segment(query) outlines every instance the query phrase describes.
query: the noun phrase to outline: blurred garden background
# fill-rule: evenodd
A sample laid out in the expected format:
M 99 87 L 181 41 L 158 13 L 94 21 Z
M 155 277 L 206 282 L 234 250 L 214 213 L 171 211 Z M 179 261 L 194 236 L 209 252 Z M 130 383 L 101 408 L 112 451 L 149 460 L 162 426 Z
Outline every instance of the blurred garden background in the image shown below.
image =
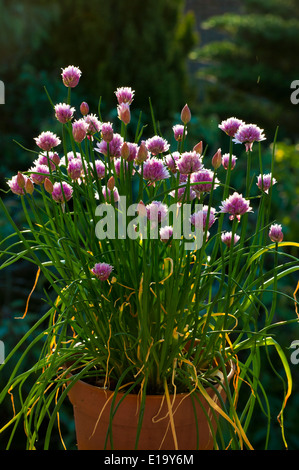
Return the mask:
M 0 193 L 18 225 L 22 227 L 23 219 L 19 198 L 7 192 L 6 179 L 31 166 L 32 154 L 17 145 L 16 141 L 26 148 L 34 148 L 34 138 L 43 130 L 55 130 L 55 121 L 45 89 L 56 103 L 64 101 L 66 92 L 60 78 L 61 68 L 71 65 L 78 66 L 82 72 L 80 83 L 73 95 L 73 105 L 78 107 L 82 101 L 88 101 L 91 113 L 97 114 L 100 96 L 102 117 L 106 121 L 116 121 L 116 105 L 114 91 L 121 86 L 131 86 L 135 91 L 132 120 L 137 122 L 141 108 L 143 124 L 149 124 L 145 131 L 152 135 L 149 102 L 149 96 L 162 133 L 170 142 L 172 125 L 179 123 L 181 109 L 187 102 L 192 114 L 192 119 L 188 132 L 190 147 L 202 140 L 211 156 L 220 146 L 223 153 L 227 152 L 227 140 L 217 127 L 221 120 L 234 116 L 264 128 L 267 139 L 263 145 L 263 166 L 269 169 L 273 148 L 272 143 L 278 126 L 274 176 L 278 182 L 273 193 L 272 219 L 283 225 L 285 240 L 298 241 L 299 225 L 299 104 L 291 103 L 292 83 L 299 79 L 299 0 L 266 0 L 262 2 L 255 0 L 94 0 L 34 0 L 18 1 L 0 0 L 0 79 L 5 83 L 5 104 L 0 105 L 0 137 L 1 147 L 0 170 Z M 0 339 L 4 342 L 6 355 L 47 307 L 44 301 L 47 286 L 41 278 L 31 297 L 27 317 L 21 320 L 36 274 L 35 268 L 23 261 L 0 272 Z M 299 449 L 299 432 L 297 422 L 299 403 L 299 365 L 290 364 L 294 382 L 294 390 L 285 412 L 285 434 L 290 449 Z M 272 372 L 265 379 L 269 401 L 274 405 L 273 430 L 269 442 L 269 449 L 284 449 L 280 428 L 277 418 L 283 395 L 283 385 L 279 377 L 274 381 Z M 280 302 L 276 314 L 282 321 L 296 316 L 292 298 L 299 278 L 298 274 L 285 278 L 283 289 L 286 295 Z M 60 416 L 62 434 L 67 448 L 75 450 L 75 439 L 71 408 L 66 404 Z M 247 435 L 254 438 L 256 448 L 264 448 L 266 418 L 258 412 Z M 299 331 L 293 326 L 285 329 L 285 337 L 279 339 L 290 357 L 292 341 L 299 340 Z M 12 415 L 11 401 L 9 397 L 0 411 L 0 427 Z M 234 181 L 239 183 L 246 168 L 245 157 L 238 156 L 238 169 L 233 172 Z M 0 212 L 0 238 L 8 236 L 12 230 Z M 26 442 L 21 425 L 13 448 L 23 449 Z M 9 432 L 0 436 L 0 449 L 5 448 Z M 62 448 L 58 429 L 52 448 Z M 34 347 L 28 361 L 38 359 L 39 352 Z M 0 387 L 11 371 L 9 367 L 0 378 Z M 298 249 L 287 251 L 298 257 Z

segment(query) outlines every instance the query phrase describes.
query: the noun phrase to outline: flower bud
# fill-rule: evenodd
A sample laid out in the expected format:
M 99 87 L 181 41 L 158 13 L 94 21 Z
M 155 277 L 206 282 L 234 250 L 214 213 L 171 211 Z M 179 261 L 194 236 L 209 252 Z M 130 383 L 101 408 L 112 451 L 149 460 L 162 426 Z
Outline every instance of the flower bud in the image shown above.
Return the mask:
M 131 118 L 130 111 L 130 107 L 128 103 L 122 103 L 117 107 L 118 115 L 119 119 L 126 125 L 130 123 Z
M 193 149 L 193 151 L 195 151 L 200 154 L 202 154 L 203 146 L 203 142 L 201 141 L 195 145 Z
M 146 217 L 147 215 L 147 210 L 145 204 L 142 202 L 144 201 L 140 201 L 137 206 L 137 214 L 140 216 Z
M 34 185 L 31 179 L 29 178 L 27 178 L 25 185 L 25 190 L 28 194 L 32 194 L 34 190 Z
M 21 174 L 23 173 L 18 172 L 17 177 L 17 183 L 20 188 L 24 188 L 25 186 L 25 179 L 23 175 Z
M 107 188 L 111 191 L 112 191 L 115 185 L 115 180 L 114 176 L 111 176 L 108 181 L 107 184 Z
M 127 160 L 130 156 L 130 149 L 127 143 L 128 142 L 124 142 L 122 145 L 121 150 L 121 157 L 125 160 Z
M 181 113 L 181 119 L 184 124 L 187 124 L 191 119 L 191 113 L 189 108 L 187 104 L 186 104 L 182 110 Z
M 212 159 L 212 166 L 215 168 L 213 169 L 217 169 L 221 166 L 222 162 L 221 150 L 220 147 L 214 155 Z
M 44 187 L 47 192 L 51 194 L 52 194 L 53 190 L 53 185 L 51 181 L 47 178 L 45 178 L 44 183 Z
M 83 116 L 87 115 L 89 112 L 89 107 L 87 103 L 86 102 L 82 102 L 80 106 L 80 111 Z

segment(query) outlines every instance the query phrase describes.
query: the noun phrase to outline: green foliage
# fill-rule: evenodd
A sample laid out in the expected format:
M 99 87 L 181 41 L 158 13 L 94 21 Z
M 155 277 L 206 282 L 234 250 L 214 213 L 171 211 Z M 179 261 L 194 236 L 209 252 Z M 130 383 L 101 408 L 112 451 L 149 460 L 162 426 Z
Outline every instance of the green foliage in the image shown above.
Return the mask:
M 275 0 L 263 2 L 245 0 L 243 14 L 226 14 L 208 19 L 202 26 L 207 29 L 215 29 L 223 32 L 226 38 L 223 42 L 212 42 L 199 49 L 193 56 L 202 66 L 199 71 L 199 77 L 206 91 L 204 109 L 206 113 L 218 111 L 219 118 L 224 119 L 233 114 L 249 122 L 256 122 L 258 116 L 259 123 L 265 128 L 266 132 L 274 126 L 280 126 L 280 137 L 297 138 L 297 108 L 290 103 L 291 87 L 292 81 L 298 78 L 299 74 L 298 56 L 299 48 L 297 39 L 299 30 L 298 6 L 295 1 L 288 1 L 286 7 Z

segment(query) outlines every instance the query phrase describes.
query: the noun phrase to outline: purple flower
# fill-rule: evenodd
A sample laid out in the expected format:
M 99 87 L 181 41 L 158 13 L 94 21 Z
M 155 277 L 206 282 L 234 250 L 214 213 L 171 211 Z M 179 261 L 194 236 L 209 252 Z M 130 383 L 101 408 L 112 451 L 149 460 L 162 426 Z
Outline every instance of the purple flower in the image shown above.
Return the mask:
M 143 169 L 143 178 L 152 182 L 153 182 L 169 178 L 169 173 L 162 161 L 155 157 L 153 157 L 144 162 Z
M 113 138 L 113 127 L 111 123 L 109 122 L 105 122 L 107 123 L 102 123 L 101 130 L 101 134 L 102 138 L 104 141 L 110 143 Z
M 67 183 L 63 181 L 64 182 L 57 182 L 53 184 L 52 197 L 55 202 L 62 203 L 71 199 L 73 193 L 73 189 L 72 186 Z
M 121 155 L 121 148 L 124 141 L 120 134 L 116 133 L 113 136 L 112 140 L 108 143 L 104 141 L 104 140 L 99 143 L 97 143 L 97 148 L 95 148 L 95 150 L 105 155 L 106 156 L 108 156 L 108 149 L 107 145 L 109 145 L 109 156 L 112 157 L 120 157 Z
M 166 217 L 168 210 L 168 209 L 167 205 L 162 203 L 159 201 L 153 201 L 153 202 L 147 205 L 146 206 L 147 218 L 155 223 L 159 223 Z
M 89 124 L 84 120 L 86 119 L 82 118 L 73 123 L 72 126 L 72 132 L 74 140 L 78 143 L 81 143 L 85 138 L 87 134 L 88 128 L 89 130 Z
M 270 238 L 272 242 L 281 242 L 283 239 L 283 235 L 282 228 L 280 224 L 272 224 L 269 231 L 269 238 Z
M 191 174 L 190 182 L 193 183 L 198 183 L 194 185 L 192 185 L 192 189 L 195 191 L 198 196 L 203 192 L 207 192 L 211 191 L 212 187 L 212 183 L 214 178 L 214 172 L 208 169 L 203 169 L 199 171 Z M 219 182 L 217 178 L 216 177 L 214 183 L 215 183 L 214 187 L 215 189 Z
M 118 202 L 120 198 L 118 190 L 116 187 L 112 187 L 114 188 L 111 190 L 108 188 L 107 187 L 108 192 L 108 196 L 107 198 L 106 186 L 103 186 L 102 189 L 102 193 L 104 197 L 105 200 L 107 201 L 107 200 L 111 201 L 113 195 L 113 198 L 114 202 Z
M 117 98 L 119 104 L 126 103 L 131 104 L 133 100 L 134 94 L 135 92 L 129 87 L 119 87 L 115 92 L 115 94 Z
M 110 265 L 106 263 L 97 263 L 91 270 L 91 271 L 95 276 L 98 279 L 102 281 L 106 281 L 109 277 L 113 269 L 114 268 Z
M 209 208 L 206 204 L 202 209 L 191 215 L 190 220 L 191 224 L 198 228 L 205 229 L 207 225 L 208 230 L 213 225 L 216 219 L 215 216 L 215 212 L 216 212 L 215 208 L 211 207 L 209 212 Z M 209 220 L 207 219 L 208 215 L 208 211 L 209 213 Z
M 96 133 L 100 131 L 101 129 L 101 123 L 95 114 L 89 114 L 85 116 L 84 117 L 84 121 L 88 124 L 87 133 L 87 134 L 91 135 Z
M 80 158 L 73 158 L 73 159 L 69 161 L 68 167 L 67 170 L 68 174 L 72 180 L 76 180 L 80 178 L 82 173 L 83 168 L 82 163 L 82 159 Z
M 270 186 L 271 188 L 271 183 L 273 186 L 277 182 L 275 178 L 273 178 L 271 173 L 269 174 L 265 174 L 261 175 L 261 174 L 257 177 L 258 181 L 257 184 L 258 188 L 266 193 L 268 193 Z
M 60 159 L 59 155 L 55 152 L 48 152 L 48 155 L 42 154 L 39 155 L 38 160 L 37 158 L 34 162 L 35 166 L 39 164 L 43 165 L 50 166 L 52 171 L 53 171 L 57 168 L 55 167 L 60 164 Z
M 58 146 L 61 142 L 61 141 L 55 134 L 50 131 L 46 131 L 41 133 L 38 137 L 33 139 L 37 142 L 36 143 L 41 149 L 45 151 L 49 151 L 54 147 Z
M 226 232 L 222 234 L 221 237 L 222 242 L 229 247 L 230 247 L 232 238 L 232 232 Z M 235 234 L 234 235 L 234 245 L 239 241 L 240 237 L 239 235 Z
M 97 175 L 99 179 L 103 179 L 105 177 L 106 171 L 104 163 L 100 160 L 96 159 L 98 160 L 95 160 L 95 166 Z
M 236 133 L 241 125 L 245 124 L 243 121 L 234 117 L 231 117 L 226 120 L 222 121 L 221 124 L 218 125 L 219 128 L 225 132 L 228 136 L 233 137 Z
M 166 165 L 171 173 L 175 174 L 177 171 L 177 161 L 178 161 L 180 157 L 180 153 L 178 152 L 173 152 L 170 154 L 166 155 L 165 160 Z
M 170 146 L 166 140 L 159 136 L 154 136 L 146 140 L 145 144 L 149 152 L 153 155 L 157 155 L 164 152 L 168 151 Z
M 50 166 L 37 163 L 36 165 L 28 170 L 29 172 L 33 172 L 31 174 L 31 179 L 35 184 L 39 184 L 39 185 L 43 184 L 45 179 L 50 173 L 49 167 Z
M 80 69 L 77 67 L 71 65 L 61 70 L 63 71 L 62 72 L 62 80 L 65 86 L 73 88 L 76 87 L 80 79 L 82 73 Z
M 173 126 L 172 130 L 173 130 L 175 140 L 178 141 L 182 141 L 182 140 L 184 136 L 184 125 L 178 124 L 174 126 Z M 187 133 L 187 131 L 185 131 L 185 136 Z
M 162 242 L 167 242 L 173 235 L 173 227 L 171 226 L 163 226 L 165 227 L 161 227 L 159 233 L 160 231 L 160 238 Z
M 30 190 L 31 186 L 29 185 L 29 181 L 33 182 L 25 175 L 21 175 L 19 172 L 18 175 L 13 176 L 12 179 L 7 182 L 8 185 L 13 193 L 20 196 L 25 194 L 25 191 L 31 194 L 32 194 L 33 190 L 32 193 Z
M 60 165 L 62 165 L 67 166 L 70 161 L 75 158 L 81 158 L 81 156 L 80 152 L 76 152 L 75 156 L 74 153 L 71 151 L 69 151 L 66 156 L 67 157 L 63 156 L 60 160 L 59 166 Z
M 242 197 L 242 194 L 237 194 L 239 193 L 235 192 L 224 201 L 222 201 L 222 206 L 220 206 L 220 212 L 223 213 L 227 213 L 231 214 L 229 218 L 232 220 L 236 217 L 239 222 L 240 220 L 240 216 L 246 213 L 247 212 L 252 212 L 252 209 L 249 204 L 249 201 Z
M 201 159 L 200 154 L 194 151 L 190 152 L 184 152 L 178 160 L 177 163 L 177 167 L 180 173 L 186 175 L 197 172 L 199 170 L 203 167 Z
M 222 163 L 223 167 L 227 170 L 229 166 L 230 156 L 230 154 L 228 153 L 222 155 Z M 232 170 L 235 166 L 237 158 L 235 155 L 231 155 L 231 168 Z
M 180 203 L 184 201 L 186 203 L 188 199 L 187 198 L 186 192 L 187 186 L 179 188 L 178 187 L 177 193 L 177 202 Z M 191 201 L 195 199 L 197 195 L 196 194 L 194 190 L 190 187 L 189 197 L 189 201 Z M 174 197 L 176 196 L 176 191 L 174 190 L 170 192 L 170 194 L 173 198 Z
M 234 137 L 233 142 L 240 144 L 244 143 L 246 148 L 246 151 L 251 151 L 252 149 L 253 143 L 256 141 L 262 141 L 266 139 L 265 135 L 263 133 L 264 131 L 254 124 L 244 124 L 239 127 L 239 128 Z
M 70 106 L 69 104 L 64 103 L 60 103 L 54 106 L 55 113 L 55 116 L 60 123 L 64 124 L 71 120 L 75 111 L 75 108 Z

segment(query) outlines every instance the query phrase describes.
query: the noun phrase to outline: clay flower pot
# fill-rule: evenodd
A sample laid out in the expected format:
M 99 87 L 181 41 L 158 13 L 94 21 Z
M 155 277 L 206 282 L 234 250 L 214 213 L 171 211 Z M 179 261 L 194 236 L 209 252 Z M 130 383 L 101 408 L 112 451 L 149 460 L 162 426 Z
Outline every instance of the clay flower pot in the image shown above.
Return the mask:
M 117 393 L 113 411 L 115 411 L 112 422 L 112 443 L 109 434 L 106 438 L 110 423 L 111 404 L 114 393 L 78 380 L 69 391 L 69 398 L 73 406 L 75 421 L 78 450 L 134 450 L 140 409 L 140 400 L 137 394 L 128 394 L 125 398 L 123 393 Z M 175 433 L 174 437 L 165 396 L 157 395 L 148 395 L 146 399 L 143 420 L 137 450 L 213 450 L 213 437 L 210 427 L 216 432 L 215 412 L 198 392 L 190 394 L 179 394 L 170 397 Z M 219 400 L 212 388 L 205 389 L 212 399 L 219 404 Z M 224 401 L 226 393 L 220 385 L 219 390 Z M 234 368 L 232 367 L 227 379 L 230 380 L 234 373 Z

